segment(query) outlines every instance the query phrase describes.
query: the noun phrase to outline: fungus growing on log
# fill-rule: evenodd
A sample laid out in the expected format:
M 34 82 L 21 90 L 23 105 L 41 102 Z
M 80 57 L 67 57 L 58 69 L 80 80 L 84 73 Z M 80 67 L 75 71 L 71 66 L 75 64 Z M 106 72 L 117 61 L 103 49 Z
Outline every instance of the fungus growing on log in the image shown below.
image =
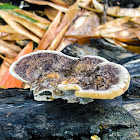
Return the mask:
M 113 63 L 101 57 L 97 56 L 87 56 L 80 58 L 71 57 L 64 54 L 60 52 L 52 51 L 41 50 L 41 51 L 34 52 L 26 55 L 20 58 L 10 66 L 10 74 L 16 78 L 30 85 L 34 95 L 34 99 L 38 101 L 50 101 L 53 99 L 61 98 L 71 103 L 80 102 L 78 103 L 85 104 L 90 102 L 94 99 L 112 99 L 122 94 L 126 91 L 129 86 L 130 80 L 130 76 L 126 68 L 118 64 Z

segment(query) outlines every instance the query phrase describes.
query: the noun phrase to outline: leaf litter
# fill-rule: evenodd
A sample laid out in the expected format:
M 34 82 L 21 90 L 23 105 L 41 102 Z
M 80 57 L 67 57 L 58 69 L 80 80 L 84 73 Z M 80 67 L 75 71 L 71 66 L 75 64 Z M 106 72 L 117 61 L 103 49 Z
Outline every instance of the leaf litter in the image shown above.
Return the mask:
M 35 11 L 28 11 L 21 9 L 18 7 L 10 4 L 0 3 L 0 17 L 6 22 L 0 24 L 0 56 L 3 61 L 0 68 L 0 86 L 5 88 L 16 87 L 22 87 L 23 83 L 18 83 L 19 81 L 10 76 L 8 70 L 11 64 L 15 61 L 21 56 L 34 51 L 41 50 L 54 50 L 59 51 L 63 50 L 66 46 L 78 42 L 76 43 L 82 44 L 89 43 L 90 38 L 103 38 L 111 43 L 124 48 L 135 53 L 140 53 L 139 49 L 140 39 L 140 8 L 122 8 L 118 6 L 108 7 L 105 11 L 104 5 L 96 0 L 79 0 L 61 1 L 53 0 L 49 1 L 37 0 L 25 0 L 26 2 L 37 5 L 42 5 L 43 7 L 41 12 L 44 16 L 37 15 Z M 33 41 L 37 43 L 37 47 L 33 49 L 33 44 L 29 41 Z M 106 12 L 105 23 L 102 23 L 102 17 Z M 19 44 L 24 44 L 25 41 L 24 47 Z M 24 85 L 25 87 L 28 85 Z

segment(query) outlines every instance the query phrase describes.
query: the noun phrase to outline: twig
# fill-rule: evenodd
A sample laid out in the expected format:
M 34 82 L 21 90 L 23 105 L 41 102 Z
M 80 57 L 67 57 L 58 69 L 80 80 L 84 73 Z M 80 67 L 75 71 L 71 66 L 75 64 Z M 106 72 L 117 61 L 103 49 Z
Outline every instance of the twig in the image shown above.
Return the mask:
M 105 23 L 106 21 L 107 12 L 108 4 L 108 0 L 105 0 L 104 5 L 104 9 L 102 19 L 102 23 Z

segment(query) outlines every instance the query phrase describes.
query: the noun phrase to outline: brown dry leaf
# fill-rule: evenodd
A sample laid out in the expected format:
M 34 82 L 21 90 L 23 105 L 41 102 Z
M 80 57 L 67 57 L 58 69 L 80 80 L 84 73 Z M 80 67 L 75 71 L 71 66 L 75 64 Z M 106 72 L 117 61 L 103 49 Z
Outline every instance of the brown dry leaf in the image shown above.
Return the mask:
M 49 18 L 47 19 L 50 19 L 52 22 L 54 20 L 59 11 L 49 6 L 46 6 L 44 10 L 45 15 Z
M 93 28 L 92 33 L 86 36 L 84 34 L 83 36 L 81 35 L 78 36 L 74 35 L 73 36 L 68 34 L 68 35 L 65 36 L 69 37 L 76 38 L 81 41 L 81 39 L 86 39 L 86 42 L 89 38 L 93 37 L 91 38 L 99 38 L 101 37 L 106 38 L 115 39 L 122 42 L 125 42 L 132 45 L 138 45 L 140 42 L 140 29 L 139 25 L 133 23 L 129 21 L 129 17 L 125 17 L 123 18 L 119 18 L 112 21 L 106 23 L 102 25 L 100 25 L 95 28 Z
M 61 41 L 59 45 L 56 49 L 56 51 L 60 51 L 64 49 L 62 48 L 64 48 L 71 43 L 71 37 L 69 41 L 69 38 L 65 38 L 65 36 Z
M 45 23 L 35 22 L 37 23 L 33 23 L 35 24 L 39 27 L 46 30 L 46 28 L 47 30 L 50 25 L 50 23 Z
M 119 6 L 116 6 L 112 7 L 108 7 L 107 10 L 107 15 L 118 17 L 123 17 L 121 16 L 120 16 L 117 14 L 120 9 L 120 7 Z
M 23 15 L 25 15 L 32 18 L 32 19 L 36 20 L 41 23 L 47 23 L 45 24 L 50 23 L 50 21 L 44 18 L 30 12 L 24 10 L 18 9 L 16 9 L 12 10 Z
M 51 22 L 48 20 L 44 18 L 30 12 L 24 10 L 18 9 L 14 9 L 13 11 L 20 14 L 31 18 L 37 22 L 34 22 L 34 24 L 35 24 L 41 28 L 45 29 L 49 26 Z
M 5 78 L 0 82 L 0 86 L 3 86 L 5 88 L 12 88 L 16 87 L 21 88 L 22 82 L 18 80 L 9 74 L 9 70 L 8 70 L 5 75 Z M 17 56 L 14 60 L 14 62 L 17 61 L 18 58 L 24 55 L 31 53 L 33 50 L 33 43 L 31 40 L 22 50 Z
M 92 0 L 92 5 L 93 3 L 94 8 L 101 12 L 105 11 L 104 10 L 104 8 L 103 4 L 100 3 L 96 0 Z
M 112 21 L 106 23 L 102 25 L 100 25 L 95 28 L 93 28 L 92 36 L 100 36 L 104 34 L 107 34 L 115 32 L 124 30 L 126 27 L 125 26 L 121 26 L 124 24 L 128 22 L 129 18 L 130 17 L 125 17 L 123 18 L 118 18 Z
M 10 66 L 10 64 L 5 61 L 3 61 L 2 65 L 1 63 L 0 72 L 0 82 L 1 82 L 5 75 Z
M 36 35 L 40 38 L 42 38 L 43 34 L 44 36 L 45 30 L 45 29 L 39 27 L 35 24 L 30 22 L 27 20 L 18 16 L 14 15 L 11 13 L 10 12 L 8 16 L 10 16 L 11 20 L 12 20 L 20 24 L 21 25 L 22 25 Z
M 129 19 L 131 21 L 135 23 L 140 25 L 140 17 L 136 17 Z
M 11 27 L 19 33 L 20 33 L 28 37 L 37 43 L 39 43 L 40 39 L 25 28 L 11 19 L 11 18 L 8 12 L 7 12 L 0 10 L 0 15 Z
M 133 52 L 134 53 L 139 53 L 140 55 L 140 46 L 129 45 L 127 44 L 114 39 L 105 38 L 105 40 L 106 40 L 112 44 L 115 44 L 117 46 L 122 47 L 128 50 L 129 51 Z
M 140 11 L 138 9 L 134 9 L 130 8 L 132 9 L 128 8 L 121 8 L 117 6 L 113 7 L 108 7 L 107 12 L 107 14 L 112 16 L 119 17 L 129 16 L 130 17 L 139 17 L 140 15 Z
M 16 57 L 18 53 L 17 52 L 5 47 L 1 45 L 0 46 L 0 53 L 6 56 L 6 57 L 15 58 Z
M 81 45 L 90 44 L 90 39 L 88 38 L 81 38 L 83 39 L 79 39 L 78 38 L 77 43 Z
M 129 45 L 118 41 L 117 40 L 113 40 L 120 45 L 122 47 L 134 53 L 139 53 L 140 55 L 140 46 Z
M 55 50 L 63 37 L 67 30 L 69 26 L 70 25 L 68 25 L 64 27 L 56 37 L 51 44 L 47 49 L 48 50 Z
M 127 16 L 132 17 L 139 17 L 140 15 L 140 10 L 137 8 L 132 8 L 134 9 L 130 8 L 132 9 L 128 8 L 121 8 L 117 6 L 113 7 L 108 7 L 107 10 L 107 14 L 112 16 L 119 17 Z M 95 8 L 96 9 L 100 11 L 101 12 L 105 11 L 104 10 L 104 8 L 103 4 L 100 3 L 96 0 L 92 0 L 93 5 Z
M 134 9 L 130 8 L 132 9 L 128 8 L 120 8 L 118 12 L 117 11 L 117 16 L 124 16 L 135 17 L 139 17 L 140 15 L 140 10 L 136 8 L 135 9 L 133 8 Z
M 53 3 L 48 1 L 38 0 L 24 0 L 26 1 L 33 4 L 42 5 L 47 5 L 56 9 L 63 12 L 66 12 L 68 9 L 64 7 Z
M 72 5 L 75 0 L 71 0 L 67 1 L 67 0 L 66 1 L 60 0 L 49 0 L 52 2 L 58 5 L 64 6 L 65 7 L 69 7 L 69 5 Z M 70 3 L 67 3 L 68 2 Z
M 134 33 L 138 38 L 140 41 L 140 28 L 136 30 L 135 29 Z
M 114 27 L 116 31 L 115 32 L 113 31 L 112 27 L 110 27 L 110 31 L 111 29 L 113 32 L 102 32 L 101 31 L 100 36 L 106 38 L 104 37 L 114 39 L 124 42 L 125 42 L 129 44 L 134 44 L 138 45 L 140 42 L 138 39 L 138 38 L 135 33 L 137 31 L 140 29 L 140 26 L 139 25 L 134 23 L 130 21 L 127 22 L 122 24 L 121 25 L 119 28 L 122 27 L 122 30 L 118 31 L 120 30 L 117 31 L 116 29 L 118 29 L 118 26 L 115 26 L 115 23 L 114 25 L 113 29 Z M 110 22 L 106 23 L 107 24 Z
M 101 37 L 104 37 L 119 40 L 117 41 L 125 42 L 129 44 L 139 44 L 140 43 L 140 39 L 139 41 L 138 39 L 134 33 L 135 31 L 135 29 L 129 29 L 131 28 L 120 31 L 114 32 L 113 33 L 101 34 Z
M 140 54 L 140 46 L 129 45 L 123 46 L 121 46 L 128 50 L 132 52 Z
M 70 25 L 73 20 L 75 17 L 77 13 L 78 9 L 78 2 L 75 2 L 75 4 L 69 7 L 68 11 L 67 12 L 63 18 L 58 28 L 57 27 L 57 32 L 60 32 L 65 26 Z
M 8 41 L 16 41 L 29 40 L 30 38 L 21 34 L 17 33 L 13 33 L 15 34 L 4 35 L 6 36 L 1 37 L 1 39 Z
M 79 1 L 78 5 L 80 6 L 87 7 L 91 1 L 92 0 L 79 0 Z
M 77 13 L 78 8 L 77 1 L 74 5 L 70 6 L 69 10 L 67 12 L 63 18 L 59 26 L 58 26 L 61 16 L 60 18 L 61 13 L 59 12 L 57 16 L 50 26 L 48 30 L 46 32 L 44 36 L 40 42 L 39 47 L 38 45 L 38 49 L 48 49 L 48 46 L 50 48 L 49 49 L 51 48 L 52 50 L 53 48 L 52 44 L 50 47 L 49 46 L 52 43 L 53 40 L 54 49 L 55 49 L 60 41 L 64 35 L 67 29 L 76 15 Z
M 82 14 L 84 15 L 79 16 L 70 27 L 66 33 L 66 36 L 73 35 L 91 35 L 92 31 L 92 27 L 93 28 L 99 25 L 99 19 L 97 15 L 94 12 L 86 11 Z M 65 37 L 61 42 L 57 50 L 58 51 L 60 51 L 66 46 L 74 43 L 78 40 L 74 39 L 68 38 Z M 78 42 L 80 44 L 89 43 L 89 38 L 88 40 L 86 39 L 79 39 Z
M 5 47 L 14 51 L 19 52 L 21 51 L 21 48 L 19 46 L 12 44 L 10 44 L 2 40 L 0 40 L 0 45 Z
M 12 26 L 6 25 L 0 25 L 0 32 L 7 33 L 18 33 L 12 28 L 10 27 Z
M 78 8 L 78 2 L 75 2 L 75 4 L 69 7 L 68 11 L 67 12 L 63 18 L 62 21 L 57 29 L 57 33 L 59 33 L 55 39 L 52 43 L 50 47 L 48 49 L 52 48 L 50 49 L 53 50 L 51 49 L 56 49 L 56 48 L 59 44 L 61 40 L 66 32 L 72 21 L 73 21 L 77 14 Z
M 47 49 L 47 48 L 51 43 L 53 41 L 57 34 L 56 35 L 56 30 L 59 24 L 61 17 L 61 12 L 59 12 L 54 20 L 49 27 L 49 28 L 44 35 L 39 44 L 38 47 L 39 50 L 43 50 Z
M 67 35 L 91 35 L 92 31 L 93 28 L 98 26 L 100 24 L 100 20 L 98 16 L 93 12 L 87 11 L 86 11 L 82 14 L 84 15 L 79 16 L 70 27 L 66 34 Z

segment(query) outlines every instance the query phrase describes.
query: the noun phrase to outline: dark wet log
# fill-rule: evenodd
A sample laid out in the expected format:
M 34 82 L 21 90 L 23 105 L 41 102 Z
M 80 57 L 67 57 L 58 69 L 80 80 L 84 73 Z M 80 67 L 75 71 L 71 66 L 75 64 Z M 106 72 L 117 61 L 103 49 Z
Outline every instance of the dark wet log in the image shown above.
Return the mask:
M 121 140 L 126 139 L 136 140 L 139 136 L 140 132 L 139 127 L 140 129 L 140 116 L 139 112 L 140 106 L 140 99 L 136 100 L 127 100 L 125 97 L 125 100 L 120 97 L 113 100 L 96 100 L 92 103 L 85 105 L 73 104 L 69 104 L 62 100 L 57 100 L 50 102 L 40 102 L 34 101 L 30 91 L 26 90 L 12 89 L 6 90 L 0 90 L 0 134 L 1 140 L 27 140 L 31 139 L 33 140 L 54 139 L 58 138 L 58 140 L 63 139 L 73 138 L 82 139 L 82 138 L 89 139 L 91 135 L 95 134 L 104 140 L 115 138 L 117 138 Z

